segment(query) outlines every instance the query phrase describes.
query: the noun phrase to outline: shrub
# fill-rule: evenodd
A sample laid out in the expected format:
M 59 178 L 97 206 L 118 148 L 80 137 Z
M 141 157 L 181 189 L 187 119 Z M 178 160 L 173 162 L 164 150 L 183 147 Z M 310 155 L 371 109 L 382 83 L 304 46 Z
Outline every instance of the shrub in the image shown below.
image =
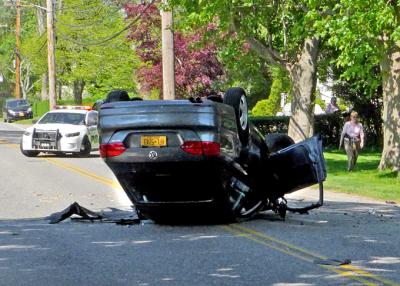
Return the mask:
M 269 97 L 266 99 L 258 101 L 254 108 L 253 108 L 251 113 L 255 116 L 274 116 L 278 112 L 280 108 L 281 94 L 283 92 L 288 92 L 289 85 L 286 73 L 282 70 L 278 68 L 272 69 L 273 80 Z
M 315 115 L 314 133 L 320 135 L 323 141 L 324 146 L 328 146 L 337 148 L 339 144 L 341 132 L 346 119 L 346 114 L 336 113 L 332 114 Z M 284 116 L 271 116 L 257 117 L 253 116 L 250 119 L 256 127 L 260 130 L 262 134 L 277 133 L 287 133 L 290 117 Z M 373 124 L 369 124 L 367 120 L 364 120 L 363 123 L 367 146 L 371 146 L 378 147 L 382 146 L 380 130 L 375 129 Z

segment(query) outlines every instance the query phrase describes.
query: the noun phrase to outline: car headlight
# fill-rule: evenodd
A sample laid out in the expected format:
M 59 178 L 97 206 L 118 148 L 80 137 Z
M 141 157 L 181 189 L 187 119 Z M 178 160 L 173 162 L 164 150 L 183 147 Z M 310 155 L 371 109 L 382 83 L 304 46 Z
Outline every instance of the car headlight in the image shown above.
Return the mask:
M 27 111 L 29 113 L 31 113 L 32 112 L 32 108 L 30 106 Z
M 75 137 L 80 135 L 80 132 L 76 132 L 74 133 L 68 133 L 64 135 L 67 137 Z
M 9 110 L 9 112 L 10 114 L 15 115 L 17 113 L 15 111 L 11 110 Z
M 30 136 L 32 133 L 28 131 L 25 131 L 23 135 L 26 136 Z

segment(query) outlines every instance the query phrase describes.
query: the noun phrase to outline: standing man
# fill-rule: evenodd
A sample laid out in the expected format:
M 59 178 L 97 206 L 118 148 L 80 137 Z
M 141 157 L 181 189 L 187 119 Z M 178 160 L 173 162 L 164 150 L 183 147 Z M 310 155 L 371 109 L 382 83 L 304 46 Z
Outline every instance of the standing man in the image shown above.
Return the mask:
M 349 172 L 352 171 L 357 161 L 358 156 L 359 152 L 364 146 L 364 134 L 362 125 L 358 121 L 358 114 L 356 111 L 352 111 L 350 115 L 350 120 L 345 123 L 342 131 L 340 141 L 339 148 L 340 150 L 344 141 L 344 145 L 348 159 L 348 165 L 347 169 Z

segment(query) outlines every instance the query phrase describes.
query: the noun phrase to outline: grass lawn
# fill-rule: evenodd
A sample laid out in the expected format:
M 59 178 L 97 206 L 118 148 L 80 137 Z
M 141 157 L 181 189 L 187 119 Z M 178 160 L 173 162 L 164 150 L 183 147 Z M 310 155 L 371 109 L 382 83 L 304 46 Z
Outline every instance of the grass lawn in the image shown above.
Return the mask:
M 397 177 L 397 174 L 389 171 L 385 171 L 381 172 L 377 170 L 380 160 L 380 152 L 362 151 L 358 159 L 355 169 L 351 172 L 347 172 L 347 157 L 343 151 L 334 150 L 323 152 L 328 166 L 328 177 L 325 183 L 325 189 L 330 190 L 361 195 L 383 200 L 400 202 L 400 178 Z

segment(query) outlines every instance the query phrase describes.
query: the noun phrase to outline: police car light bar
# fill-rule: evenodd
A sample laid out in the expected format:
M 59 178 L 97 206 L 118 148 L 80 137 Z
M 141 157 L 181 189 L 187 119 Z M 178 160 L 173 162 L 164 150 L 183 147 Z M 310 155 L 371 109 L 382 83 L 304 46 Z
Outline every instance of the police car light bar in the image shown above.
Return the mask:
M 90 111 L 92 108 L 89 106 L 58 106 L 57 104 L 56 109 L 60 109 L 75 110 L 85 110 Z

